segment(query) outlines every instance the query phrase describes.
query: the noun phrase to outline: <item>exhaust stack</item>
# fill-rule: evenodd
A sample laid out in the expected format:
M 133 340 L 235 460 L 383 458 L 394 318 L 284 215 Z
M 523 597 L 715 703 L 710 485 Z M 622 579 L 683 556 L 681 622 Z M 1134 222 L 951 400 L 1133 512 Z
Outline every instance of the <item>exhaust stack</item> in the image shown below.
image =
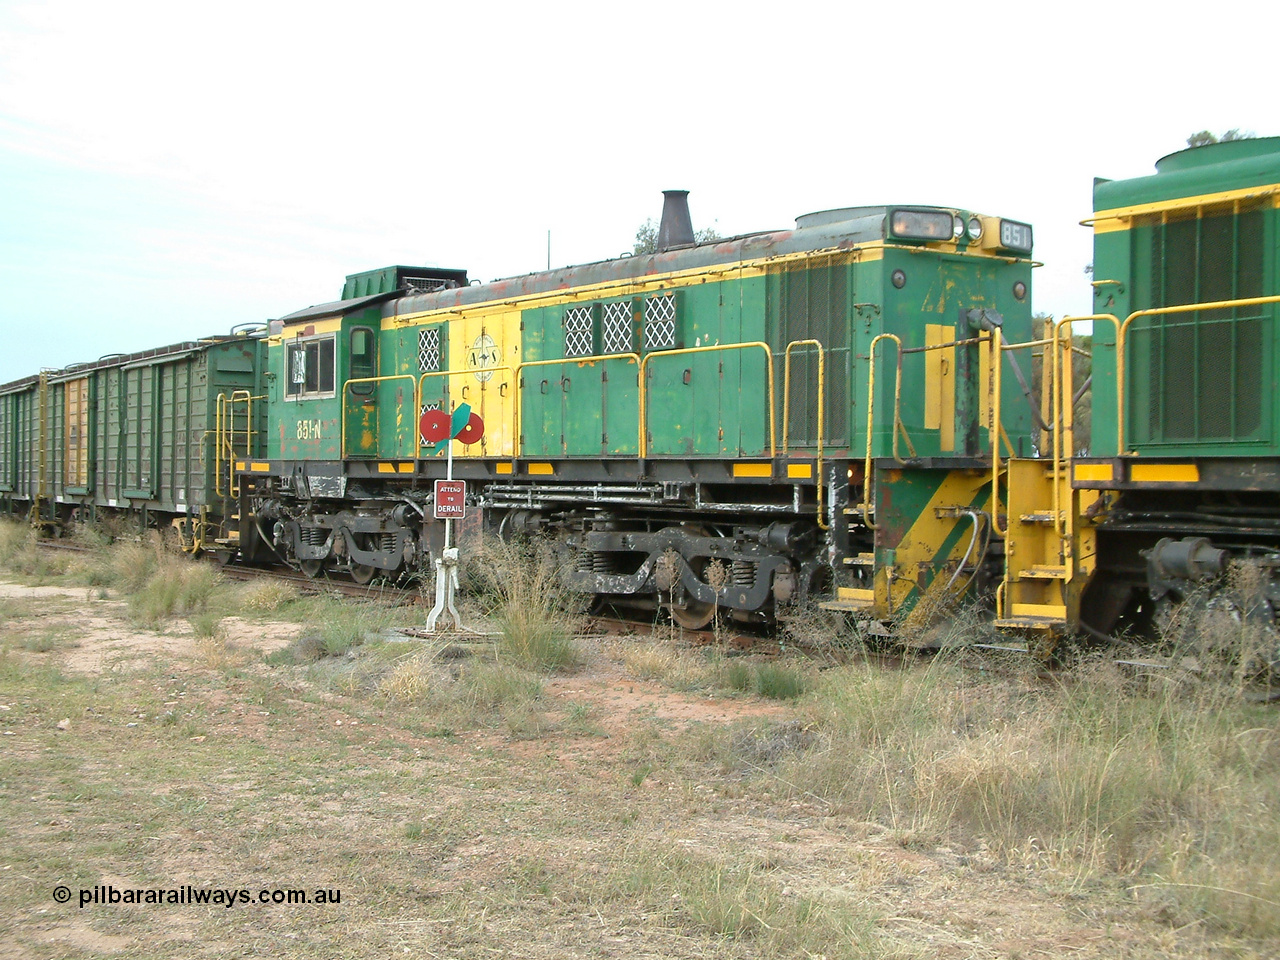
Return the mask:
M 687 199 L 689 190 L 665 190 L 664 195 L 664 205 L 658 233 L 656 249 L 659 254 L 678 247 L 693 245 L 695 240 Z

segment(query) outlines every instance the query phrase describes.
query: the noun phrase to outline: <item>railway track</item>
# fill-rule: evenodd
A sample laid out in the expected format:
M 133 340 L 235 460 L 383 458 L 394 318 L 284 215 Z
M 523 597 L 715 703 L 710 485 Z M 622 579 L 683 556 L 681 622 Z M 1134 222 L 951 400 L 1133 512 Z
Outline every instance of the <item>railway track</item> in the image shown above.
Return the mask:
M 377 600 L 397 605 L 412 605 L 422 602 L 425 598 L 420 589 L 399 587 L 377 581 L 365 585 L 326 576 L 313 577 L 285 568 L 267 568 L 243 566 L 233 563 L 220 566 L 221 572 L 229 578 L 241 581 L 270 580 L 286 583 L 307 594 L 334 593 L 360 600 Z
M 580 639 L 647 638 L 657 634 L 668 637 L 674 626 L 681 643 L 692 646 L 717 647 L 732 655 L 780 657 L 787 649 L 834 662 L 844 662 L 856 657 L 886 668 L 900 668 L 915 659 L 927 659 L 939 651 L 933 648 L 838 649 L 829 645 L 807 644 L 801 640 L 784 641 L 777 631 L 764 628 L 744 629 L 731 625 L 698 630 L 601 611 L 587 615 Z M 311 577 L 289 568 L 244 566 L 232 563 L 219 565 L 222 575 L 241 582 L 268 580 L 287 584 L 305 595 L 334 594 L 358 601 L 407 606 L 432 603 L 435 596 L 417 587 L 403 587 L 376 580 L 366 585 L 329 576 Z M 1000 644 L 980 643 L 967 648 L 982 658 L 984 671 L 1007 669 L 1010 657 L 1017 659 L 1035 656 L 1026 645 L 1013 642 Z M 429 632 L 424 628 L 408 627 L 400 632 L 417 639 L 438 639 L 453 642 L 492 642 L 499 635 L 482 631 L 460 630 Z M 1118 659 L 1114 661 L 1130 673 L 1154 675 L 1169 671 L 1177 672 L 1176 665 L 1155 659 Z M 43 549 L 92 554 L 96 548 L 54 539 L 39 539 L 36 544 Z M 1248 694 L 1249 699 L 1270 702 L 1280 700 L 1280 691 L 1267 687 L 1264 692 Z M 1056 672 L 1045 663 L 1045 678 Z M 217 563 L 211 556 L 207 562 Z
M 267 580 L 288 584 L 305 595 L 335 594 L 361 601 L 375 601 L 400 606 L 431 604 L 434 600 L 433 593 L 418 587 L 403 587 L 377 580 L 364 584 L 325 575 L 314 578 L 286 567 L 259 567 L 228 563 L 219 565 L 220 572 L 228 578 L 243 582 Z M 716 629 L 692 630 L 681 628 L 679 634 L 682 641 L 694 646 L 722 646 L 735 651 L 765 655 L 779 655 L 783 647 L 777 639 L 759 631 L 743 631 L 727 627 Z M 598 638 L 652 635 L 656 628 L 669 629 L 668 625 L 603 613 L 589 615 L 584 634 Z M 90 554 L 95 549 L 63 540 L 42 538 L 36 544 L 43 549 Z M 422 638 L 451 635 L 446 631 L 433 635 L 421 630 L 408 634 Z M 211 556 L 207 562 L 218 563 Z
M 46 549 L 85 553 L 92 552 L 93 548 L 60 540 L 52 539 L 38 539 L 36 542 L 39 547 Z
M 599 639 L 635 637 L 646 638 L 658 633 L 664 635 L 675 629 L 680 641 L 691 646 L 718 647 L 736 655 L 779 656 L 787 649 L 832 657 L 832 651 L 807 646 L 802 642 L 783 642 L 775 632 L 762 627 L 744 629 L 735 624 L 721 623 L 719 627 L 692 630 L 675 624 L 631 617 L 610 607 L 587 615 L 582 635 Z M 327 575 L 313 577 L 287 567 L 243 566 L 234 562 L 219 564 L 219 571 L 228 578 L 243 582 L 266 580 L 287 584 L 305 595 L 334 594 L 364 602 L 379 602 L 399 606 L 428 605 L 434 602 L 434 592 L 424 587 L 404 587 L 378 580 L 363 584 Z M 43 549 L 88 553 L 95 549 L 63 540 L 42 538 L 36 542 Z M 411 628 L 410 635 L 422 638 L 453 636 L 447 630 L 433 634 Z M 208 555 L 206 562 L 218 564 L 217 560 Z

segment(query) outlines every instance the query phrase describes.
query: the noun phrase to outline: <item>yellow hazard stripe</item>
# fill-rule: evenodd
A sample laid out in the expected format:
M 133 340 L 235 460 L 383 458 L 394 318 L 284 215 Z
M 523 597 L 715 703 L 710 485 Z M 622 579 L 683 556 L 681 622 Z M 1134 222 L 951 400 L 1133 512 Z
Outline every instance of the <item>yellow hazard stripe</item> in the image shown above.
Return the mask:
M 1074 469 L 1074 480 L 1082 482 L 1108 482 L 1113 481 L 1114 477 L 1113 465 L 1109 463 L 1103 464 L 1075 464 Z
M 1130 469 L 1130 481 L 1135 482 L 1162 483 L 1194 483 L 1199 482 L 1200 477 L 1197 465 L 1193 463 L 1179 464 L 1142 464 L 1134 463 Z

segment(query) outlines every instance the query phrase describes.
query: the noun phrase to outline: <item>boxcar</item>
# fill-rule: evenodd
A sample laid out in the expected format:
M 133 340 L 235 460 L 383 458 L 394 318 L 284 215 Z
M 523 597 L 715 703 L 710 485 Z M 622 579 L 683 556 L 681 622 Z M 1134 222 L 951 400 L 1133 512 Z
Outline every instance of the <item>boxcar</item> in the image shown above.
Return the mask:
M 21 512 L 48 526 L 119 512 L 134 514 L 143 525 L 178 524 L 192 547 L 200 539 L 234 540 L 235 531 L 225 523 L 234 516 L 233 458 L 258 450 L 266 417 L 261 338 L 254 336 L 226 336 L 182 343 L 46 372 L 0 387 L 0 495 L 11 512 Z

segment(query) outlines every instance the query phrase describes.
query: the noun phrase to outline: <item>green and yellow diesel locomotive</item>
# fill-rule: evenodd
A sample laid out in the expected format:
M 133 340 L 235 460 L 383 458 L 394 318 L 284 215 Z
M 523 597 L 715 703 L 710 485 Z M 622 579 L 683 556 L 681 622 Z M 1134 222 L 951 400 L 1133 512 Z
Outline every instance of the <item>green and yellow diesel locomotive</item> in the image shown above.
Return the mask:
M 991 541 L 993 443 L 1020 457 L 1036 453 L 1033 416 L 1017 375 L 1000 375 L 1001 343 L 1031 341 L 1031 226 L 955 208 L 905 206 L 849 207 L 799 217 L 794 228 L 695 244 L 684 192 L 667 193 L 658 252 L 474 285 L 462 271 L 396 267 L 348 277 L 342 300 L 299 311 L 275 323 L 269 340 L 268 425 L 264 455 L 241 462 L 242 515 L 251 519 L 258 553 L 284 556 L 310 573 L 343 568 L 358 580 L 422 572 L 440 547 L 429 482 L 444 475 L 445 458 L 418 434 L 423 411 L 468 405 L 483 417 L 484 434 L 453 446 L 453 470 L 468 481 L 474 524 L 503 534 L 541 534 L 557 543 L 571 585 L 616 603 L 666 608 L 685 626 L 704 626 L 717 610 L 744 619 L 772 619 L 783 605 L 817 595 L 850 610 L 895 616 L 928 594 L 952 593 L 998 573 Z M 972 549 L 968 532 L 982 533 L 983 555 Z

